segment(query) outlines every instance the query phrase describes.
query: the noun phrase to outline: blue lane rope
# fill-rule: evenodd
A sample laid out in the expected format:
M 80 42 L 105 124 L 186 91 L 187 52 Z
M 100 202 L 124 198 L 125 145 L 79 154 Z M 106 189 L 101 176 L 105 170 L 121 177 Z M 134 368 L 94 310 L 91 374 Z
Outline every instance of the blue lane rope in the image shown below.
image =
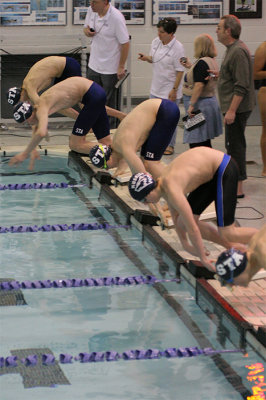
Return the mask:
M 50 224 L 40 226 L 34 225 L 27 226 L 23 225 L 6 227 L 0 226 L 0 233 L 23 233 L 36 232 L 43 231 L 41 232 L 62 231 L 66 231 L 70 230 L 74 231 L 83 230 L 104 230 L 111 229 L 126 228 L 126 229 L 130 228 L 130 225 L 110 225 L 107 223 L 100 224 L 96 223 L 74 223 L 70 225 L 64 224 L 58 224 L 48 225 Z
M 209 348 L 198 349 L 197 347 L 182 347 L 178 348 L 168 348 L 162 351 L 157 349 L 143 349 L 129 350 L 122 353 L 119 353 L 115 351 L 110 351 L 100 352 L 102 351 L 88 353 L 84 352 L 81 353 L 77 356 L 73 356 L 67 353 L 61 353 L 58 360 L 51 354 L 42 354 L 40 357 L 42 365 L 53 365 L 57 362 L 63 364 L 70 364 L 74 361 L 78 361 L 81 363 L 87 363 L 108 361 L 129 360 L 138 360 L 168 358 L 179 358 L 194 357 L 202 355 L 209 356 L 226 353 L 245 353 L 243 349 L 228 349 L 216 350 Z M 0 368 L 5 367 L 17 367 L 19 362 L 27 366 L 34 366 L 38 364 L 38 356 L 34 354 L 18 360 L 17 356 L 0 357 Z
M 23 282 L 15 281 L 5 281 L 0 283 L 0 290 L 9 291 L 13 290 L 26 289 L 39 289 L 50 288 L 91 287 L 110 286 L 117 285 L 115 286 L 130 285 L 153 284 L 157 283 L 174 282 L 180 283 L 182 281 L 178 278 L 168 279 L 158 279 L 154 276 L 147 275 L 147 276 L 118 277 L 89 278 L 81 279 L 76 278 L 70 279 L 60 279 L 52 281 L 50 280 L 22 281 Z
M 60 188 L 62 189 L 67 188 L 84 187 L 89 185 L 87 184 L 74 184 L 76 185 L 69 184 L 65 182 L 57 183 L 49 182 L 47 183 L 28 183 L 16 184 L 18 183 L 12 184 L 0 184 L 0 190 L 19 190 L 40 189 L 51 189 Z

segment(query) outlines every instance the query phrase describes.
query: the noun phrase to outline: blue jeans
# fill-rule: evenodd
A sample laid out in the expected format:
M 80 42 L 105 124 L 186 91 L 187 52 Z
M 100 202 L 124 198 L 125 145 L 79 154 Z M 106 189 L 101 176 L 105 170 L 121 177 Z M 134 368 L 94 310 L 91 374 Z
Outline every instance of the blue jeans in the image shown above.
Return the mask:
M 174 148 L 175 146 L 177 133 L 178 125 L 177 126 L 170 142 L 168 146 L 170 146 Z M 179 104 L 181 99 L 176 99 L 175 103 L 176 103 L 178 107 Z M 155 96 L 151 94 L 150 93 L 150 98 L 158 98 L 160 97 Z

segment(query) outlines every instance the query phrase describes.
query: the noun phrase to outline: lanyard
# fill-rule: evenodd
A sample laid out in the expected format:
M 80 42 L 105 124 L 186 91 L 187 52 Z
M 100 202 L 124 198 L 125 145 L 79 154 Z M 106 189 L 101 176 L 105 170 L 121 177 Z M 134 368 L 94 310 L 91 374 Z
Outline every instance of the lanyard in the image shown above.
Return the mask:
M 160 60 L 153 61 L 154 58 L 157 51 L 159 47 L 162 42 L 160 40 L 159 42 L 152 57 L 152 63 L 157 63 L 167 56 L 170 51 L 174 45 L 175 43 L 175 39 L 174 39 L 172 44 L 168 49 L 162 56 L 162 57 L 158 59 Z

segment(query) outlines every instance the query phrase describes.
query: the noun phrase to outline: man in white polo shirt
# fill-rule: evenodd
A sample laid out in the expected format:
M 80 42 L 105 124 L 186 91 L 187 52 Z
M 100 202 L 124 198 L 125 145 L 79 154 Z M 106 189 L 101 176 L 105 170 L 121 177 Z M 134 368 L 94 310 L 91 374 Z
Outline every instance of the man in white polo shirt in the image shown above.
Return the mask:
M 125 73 L 125 66 L 129 50 L 129 36 L 124 17 L 121 12 L 111 5 L 108 0 L 92 0 L 85 19 L 84 30 L 85 35 L 92 39 L 88 67 L 87 77 L 103 87 L 107 96 L 107 105 L 111 107 L 116 107 L 115 100 L 115 94 L 114 87 L 118 80 L 124 77 Z

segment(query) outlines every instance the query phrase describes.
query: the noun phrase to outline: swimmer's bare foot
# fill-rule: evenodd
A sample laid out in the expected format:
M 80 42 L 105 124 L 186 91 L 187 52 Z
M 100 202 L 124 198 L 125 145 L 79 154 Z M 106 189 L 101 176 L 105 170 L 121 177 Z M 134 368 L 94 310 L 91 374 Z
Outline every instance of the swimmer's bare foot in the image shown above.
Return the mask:
M 128 169 L 126 168 L 124 168 L 118 169 L 118 167 L 113 175 L 113 177 L 117 177 L 122 175 L 126 173 L 127 171 L 128 173 Z

